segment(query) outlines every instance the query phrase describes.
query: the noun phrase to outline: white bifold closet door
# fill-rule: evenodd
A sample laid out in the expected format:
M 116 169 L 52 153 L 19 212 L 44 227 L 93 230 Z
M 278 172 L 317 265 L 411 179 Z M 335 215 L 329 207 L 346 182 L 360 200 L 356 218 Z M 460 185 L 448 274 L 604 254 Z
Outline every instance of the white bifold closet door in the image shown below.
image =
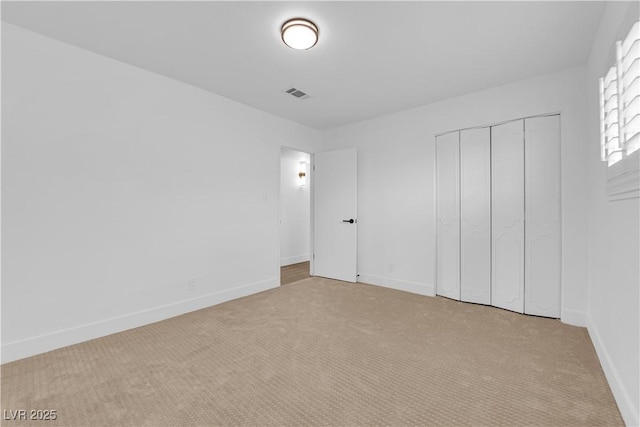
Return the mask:
M 525 187 L 526 191 L 525 202 L 526 219 L 525 240 L 525 313 L 556 318 L 560 317 L 561 255 L 560 216 L 560 115 L 547 116 L 525 119 Z
M 453 132 L 436 137 L 436 187 L 437 207 L 436 222 L 437 220 L 436 255 L 436 294 L 443 296 L 460 300 L 460 253 L 459 192 L 459 132 Z
M 491 174 L 490 127 L 460 131 L 460 268 L 461 300 L 474 303 L 491 304 Z
M 524 120 L 519 120 L 491 127 L 492 231 L 492 305 L 521 313 L 524 312 L 524 201 Z

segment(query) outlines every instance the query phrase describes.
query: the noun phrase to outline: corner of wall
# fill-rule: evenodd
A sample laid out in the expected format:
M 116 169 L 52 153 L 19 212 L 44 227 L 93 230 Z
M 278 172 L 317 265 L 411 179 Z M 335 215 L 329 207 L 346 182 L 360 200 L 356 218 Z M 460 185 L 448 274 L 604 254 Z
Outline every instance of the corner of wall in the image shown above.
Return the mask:
M 587 314 L 586 321 L 586 327 L 609 385 L 624 421 L 627 426 L 636 426 L 640 425 L 640 418 L 632 399 L 623 382 L 622 378 L 605 346 L 598 330 L 591 318 Z
M 563 309 L 561 313 L 561 321 L 566 324 L 582 327 L 586 327 L 586 313 L 583 311 L 574 310 L 570 309 Z

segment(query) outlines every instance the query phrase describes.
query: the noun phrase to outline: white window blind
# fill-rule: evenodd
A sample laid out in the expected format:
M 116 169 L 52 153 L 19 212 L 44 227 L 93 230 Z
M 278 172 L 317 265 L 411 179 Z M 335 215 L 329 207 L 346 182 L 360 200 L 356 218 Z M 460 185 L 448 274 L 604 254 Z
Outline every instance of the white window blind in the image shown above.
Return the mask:
M 618 43 L 617 50 L 618 61 L 620 69 L 620 83 L 622 95 L 620 101 L 620 131 L 625 151 L 624 155 L 629 155 L 640 148 L 640 22 L 637 22 L 633 27 L 625 40 Z
M 620 147 L 619 128 L 619 113 L 617 67 L 613 66 L 608 72 L 605 77 L 600 79 L 601 121 L 601 150 L 602 160 L 607 162 L 611 165 L 622 159 L 622 152 Z
M 640 22 L 636 22 L 625 39 L 616 43 L 616 64 L 610 68 L 606 75 L 600 79 L 600 112 L 601 134 L 601 158 L 611 166 L 640 148 Z
M 599 81 L 600 102 L 601 160 L 607 163 L 607 195 L 610 201 L 640 197 L 640 20 L 632 26 L 625 39 L 615 42 L 615 63 Z

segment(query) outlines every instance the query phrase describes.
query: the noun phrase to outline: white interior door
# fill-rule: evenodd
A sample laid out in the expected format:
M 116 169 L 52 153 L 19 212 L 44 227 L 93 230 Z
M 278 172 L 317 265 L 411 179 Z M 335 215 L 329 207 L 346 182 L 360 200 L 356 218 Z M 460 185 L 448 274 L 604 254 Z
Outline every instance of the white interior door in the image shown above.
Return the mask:
M 460 268 L 461 300 L 469 302 L 491 305 L 491 172 L 490 127 L 460 131 Z
M 436 294 L 458 300 L 460 299 L 460 237 L 459 206 L 459 132 L 454 132 L 436 137 L 436 196 L 437 200 L 436 261 Z
M 492 305 L 521 313 L 524 313 L 524 140 L 523 119 L 491 127 L 492 209 Z
M 317 153 L 314 157 L 314 164 L 315 168 L 313 178 L 314 202 L 314 275 L 351 282 L 356 282 L 357 274 L 357 152 L 355 148 Z
M 556 318 L 560 318 L 561 250 L 560 219 L 560 115 L 525 119 L 525 184 L 526 192 L 525 205 L 526 209 L 525 240 L 525 313 Z

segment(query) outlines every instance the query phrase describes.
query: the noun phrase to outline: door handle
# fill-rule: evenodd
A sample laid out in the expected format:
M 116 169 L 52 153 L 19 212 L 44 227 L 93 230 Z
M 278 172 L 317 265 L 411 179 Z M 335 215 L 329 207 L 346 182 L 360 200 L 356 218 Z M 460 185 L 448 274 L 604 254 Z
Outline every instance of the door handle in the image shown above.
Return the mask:
M 353 219 L 350 219 L 346 220 L 342 220 L 342 222 L 346 223 L 350 223 L 352 224 L 356 221 Z

